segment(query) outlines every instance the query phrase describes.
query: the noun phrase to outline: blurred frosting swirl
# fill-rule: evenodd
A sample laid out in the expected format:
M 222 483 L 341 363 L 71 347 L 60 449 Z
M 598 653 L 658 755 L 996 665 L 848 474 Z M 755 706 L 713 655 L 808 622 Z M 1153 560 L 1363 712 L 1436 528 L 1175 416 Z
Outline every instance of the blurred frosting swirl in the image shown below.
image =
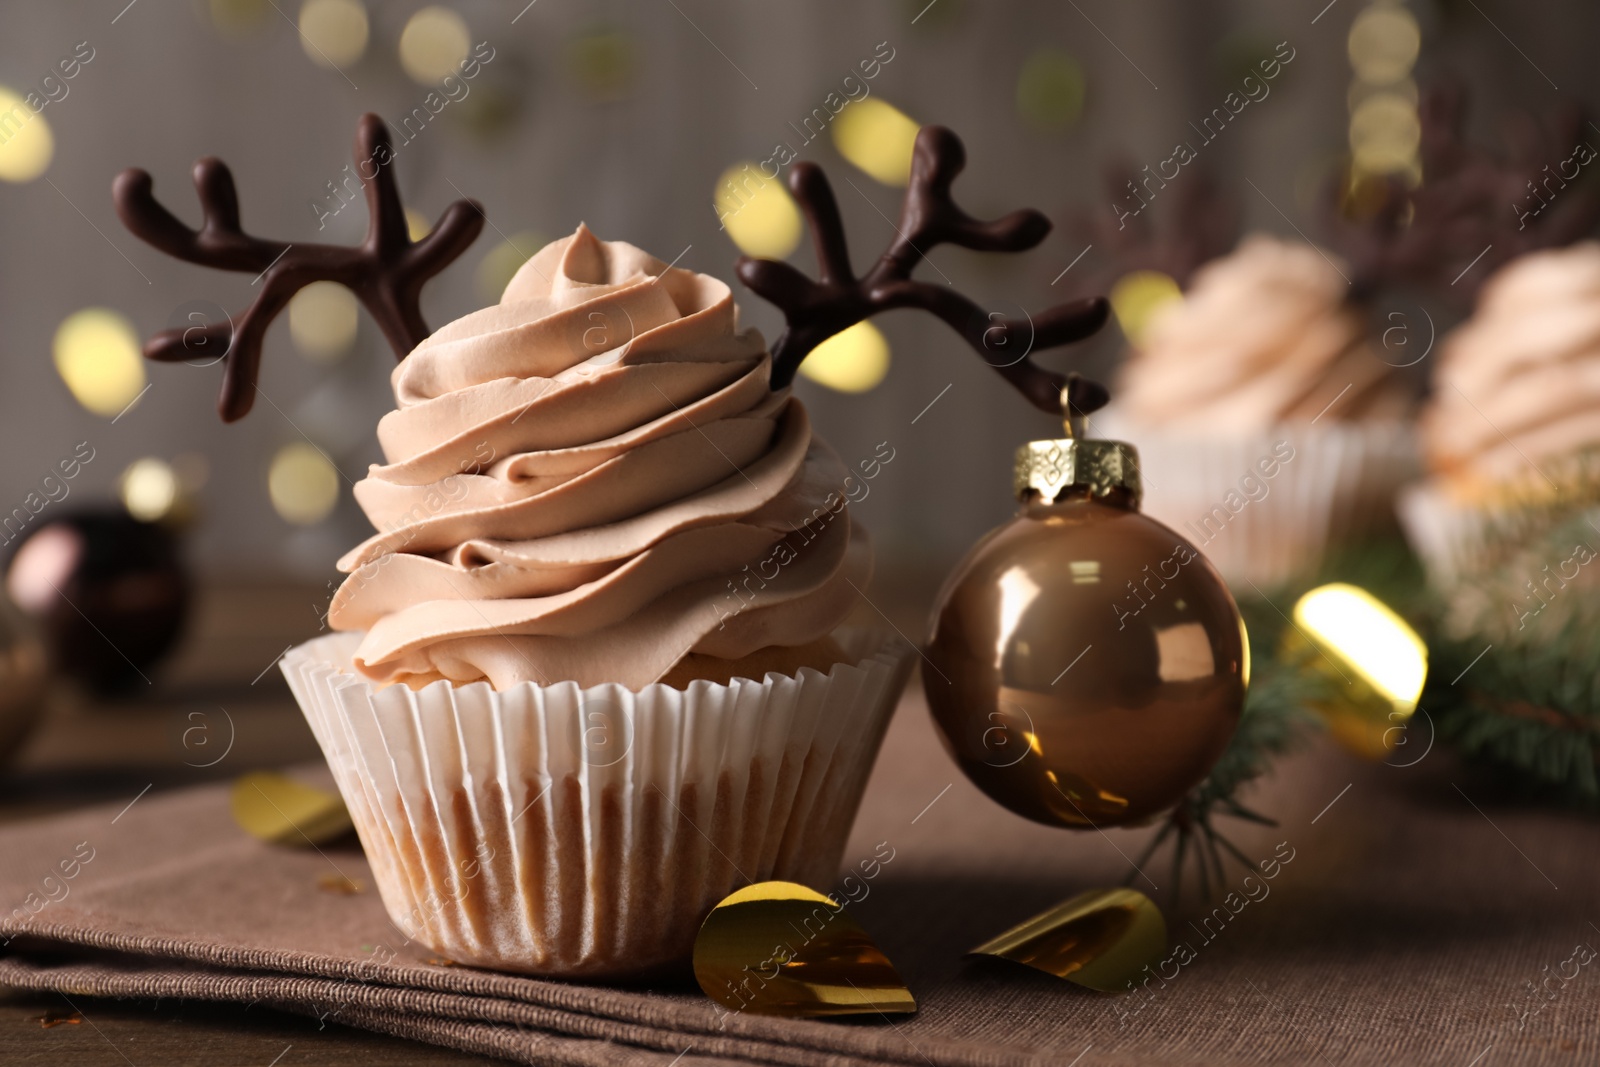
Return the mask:
M 1534 466 L 1600 444 L 1600 243 L 1589 241 L 1566 248 L 1525 254 L 1499 270 L 1484 286 L 1473 315 L 1446 338 L 1440 353 L 1434 394 L 1422 421 L 1423 446 L 1431 467 L 1467 490 L 1540 477 Z
M 1188 294 L 1156 312 L 1139 347 L 1131 353 L 1116 391 L 1118 412 L 1137 423 L 1227 435 L 1259 432 L 1285 422 L 1311 421 L 1326 409 L 1328 418 L 1350 420 L 1400 416 L 1409 405 L 1409 397 L 1385 362 L 1368 346 L 1363 318 L 1347 302 L 1349 286 L 1339 267 L 1314 246 L 1253 234 L 1233 253 L 1213 261 L 1197 272 Z
M 625 242 L 602 242 L 583 227 L 544 248 L 517 272 L 499 303 L 445 325 L 412 351 L 391 375 L 397 406 L 377 427 L 385 464 L 373 466 L 354 494 L 378 532 L 339 561 L 347 577 L 333 599 L 328 618 L 336 630 L 367 630 L 354 660 L 359 672 L 379 682 L 487 681 L 500 690 L 524 681 L 639 686 L 658 680 L 691 651 L 734 660 L 771 645 L 796 646 L 824 637 L 846 616 L 870 568 L 870 548 L 845 506 L 843 464 L 813 435 L 801 402 L 769 388 L 770 357 L 757 330 L 740 330 L 730 289 L 713 278 L 669 266 Z

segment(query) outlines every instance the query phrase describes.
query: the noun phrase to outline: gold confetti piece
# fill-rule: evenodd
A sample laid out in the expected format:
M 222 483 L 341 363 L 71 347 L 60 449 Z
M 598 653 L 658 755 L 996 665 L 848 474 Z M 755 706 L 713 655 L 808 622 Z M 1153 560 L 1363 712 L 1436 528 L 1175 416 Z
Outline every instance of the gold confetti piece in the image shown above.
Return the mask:
M 325 873 L 319 877 L 317 882 L 318 888 L 324 891 L 340 895 L 355 895 L 363 893 L 365 889 L 364 883 L 337 873 Z
M 789 1017 L 815 1017 L 916 1012 L 916 1002 L 890 962 L 840 904 L 813 890 L 793 882 L 771 881 L 753 884 L 724 898 L 707 917 L 695 941 L 693 964 L 697 981 L 707 996 L 734 1011 Z
M 455 961 L 442 957 L 435 956 L 426 958 L 423 962 L 429 965 L 444 967 L 452 967 L 457 965 Z
M 1148 897 L 1130 888 L 1090 890 L 1026 921 L 972 950 L 969 955 L 993 956 L 1013 961 L 1092 989 L 1107 992 L 1121 992 L 1147 966 L 1160 960 L 1166 949 L 1166 924 L 1158 907 Z
M 352 824 L 342 800 L 337 794 L 307 786 L 282 775 L 268 772 L 257 772 L 243 776 L 235 782 L 231 795 L 231 806 L 234 819 L 242 829 L 261 840 L 291 846 L 320 845 L 334 840 L 350 831 Z
M 1406 726 L 1414 712 L 1427 677 L 1427 645 L 1405 620 L 1367 591 L 1343 582 L 1317 587 L 1302 596 L 1292 611 L 1294 625 L 1285 629 L 1281 647 L 1292 662 L 1298 660 L 1330 682 L 1328 698 L 1314 703 L 1335 739 L 1356 754 L 1379 761 L 1407 740 Z
M 76 1012 L 66 1014 L 54 1013 L 48 1013 L 36 1018 L 42 1028 L 47 1029 L 62 1025 L 79 1025 L 82 1021 L 82 1017 Z

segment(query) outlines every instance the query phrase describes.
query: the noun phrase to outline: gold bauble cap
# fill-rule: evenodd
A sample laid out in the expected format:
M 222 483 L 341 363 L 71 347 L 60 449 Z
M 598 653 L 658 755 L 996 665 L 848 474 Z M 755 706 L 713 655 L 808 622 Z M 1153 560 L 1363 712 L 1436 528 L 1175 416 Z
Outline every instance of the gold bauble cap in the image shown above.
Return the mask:
M 1083 494 L 1093 498 L 1123 501 L 1135 511 L 1141 506 L 1142 494 L 1138 453 L 1134 446 L 1120 441 L 1067 438 L 1063 439 L 1032 441 L 1018 449 L 1015 456 L 1014 491 L 1019 500 L 1026 502 L 1036 496 L 1041 503 L 1052 503 L 1075 494 Z
M 1015 455 L 1013 490 L 1019 501 L 1052 504 L 1064 498 L 1081 496 L 1121 505 L 1137 511 L 1142 503 L 1142 486 L 1138 453 L 1133 445 L 1118 441 L 1081 438 L 1072 413 L 1063 419 L 1064 438 L 1032 441 L 1018 449 Z M 1063 414 L 1072 412 L 1070 387 L 1063 387 L 1060 398 Z

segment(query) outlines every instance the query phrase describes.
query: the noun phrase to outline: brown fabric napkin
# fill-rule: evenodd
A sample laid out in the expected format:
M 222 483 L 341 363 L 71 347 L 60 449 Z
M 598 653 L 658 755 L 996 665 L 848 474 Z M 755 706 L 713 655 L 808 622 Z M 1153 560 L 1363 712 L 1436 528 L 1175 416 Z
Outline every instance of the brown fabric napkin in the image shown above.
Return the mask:
M 879 1029 L 723 1015 L 688 982 L 654 991 L 591 987 L 491 973 L 450 965 L 396 931 L 375 894 L 365 860 L 356 847 L 290 849 L 257 842 L 234 825 L 226 786 L 215 785 L 143 798 L 125 813 L 113 805 L 0 832 L 0 854 L 7 856 L 0 894 L 24 904 L 0 921 L 0 935 L 10 942 L 0 962 L 0 985 L 89 996 L 175 997 L 257 1003 L 337 1022 L 529 1063 L 648 1065 L 723 1061 L 807 1065 L 840 1062 L 839 1057 L 897 1064 L 927 1062 L 888 1026 Z M 953 1041 L 936 1064 L 1007 1064 L 1028 1058 Z M 362 884 L 359 894 L 330 893 L 319 884 L 329 876 Z M 323 768 L 300 768 L 298 778 L 332 789 L 331 778 Z
M 1147 864 L 1137 884 L 1167 909 L 1170 939 L 1193 954 L 1136 995 L 1100 996 L 1020 967 L 963 960 L 963 951 L 1083 888 L 1120 884 L 1151 831 L 1074 833 L 1031 824 L 1007 813 L 969 787 L 940 750 L 919 697 L 911 695 L 897 714 L 846 854 L 847 869 L 875 856 L 892 855 L 874 879 L 835 886 L 919 998 L 917 1016 L 824 1022 L 722 1014 L 688 981 L 639 989 L 561 983 L 442 965 L 388 922 L 358 848 L 290 849 L 258 843 L 234 826 L 222 785 L 168 793 L 0 829 L 0 967 L 0 985 L 66 992 L 92 1019 L 94 996 L 182 997 L 252 1003 L 524 1063 L 649 1065 L 861 1063 L 951 1065 L 1102 1064 L 1471 1063 L 1558 1063 L 1600 1053 L 1600 962 L 1569 966 L 1576 944 L 1600 945 L 1599 829 L 1588 817 L 1505 804 L 1437 751 L 1410 769 L 1364 764 L 1327 747 L 1286 762 L 1250 803 L 1279 817 L 1278 829 L 1228 824 L 1230 835 L 1251 858 L 1271 857 L 1281 841 L 1295 852 L 1261 899 L 1222 919 L 1195 904 L 1170 909 L 1170 860 Z M 364 883 L 365 892 L 344 896 L 318 887 L 329 875 Z M 1229 869 L 1232 889 L 1246 872 Z

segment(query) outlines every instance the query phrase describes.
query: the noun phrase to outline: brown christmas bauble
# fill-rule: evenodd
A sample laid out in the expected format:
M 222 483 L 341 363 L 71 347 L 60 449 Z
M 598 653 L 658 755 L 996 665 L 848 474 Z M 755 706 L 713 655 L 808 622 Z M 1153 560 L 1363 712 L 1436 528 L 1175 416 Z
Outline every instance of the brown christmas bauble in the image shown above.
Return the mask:
M 937 603 L 922 672 L 927 698 L 947 748 L 972 781 L 1004 807 L 1039 822 L 1074 827 L 1136 825 L 1172 807 L 1209 772 L 1236 728 L 1248 680 L 1248 645 L 1239 611 L 1222 578 L 1191 543 L 1141 512 L 1137 453 L 1126 443 L 1069 439 L 1033 442 L 1019 451 L 1016 484 L 1023 505 L 1015 518 L 980 541 L 950 576 Z
M 6 565 L 5 584 L 14 602 L 39 625 L 55 671 L 82 683 L 98 695 L 110 697 L 139 691 L 150 684 L 150 672 L 175 646 L 188 613 L 191 583 L 182 562 L 178 536 L 165 526 L 135 519 L 119 508 L 99 507 L 60 516 L 27 533 Z

